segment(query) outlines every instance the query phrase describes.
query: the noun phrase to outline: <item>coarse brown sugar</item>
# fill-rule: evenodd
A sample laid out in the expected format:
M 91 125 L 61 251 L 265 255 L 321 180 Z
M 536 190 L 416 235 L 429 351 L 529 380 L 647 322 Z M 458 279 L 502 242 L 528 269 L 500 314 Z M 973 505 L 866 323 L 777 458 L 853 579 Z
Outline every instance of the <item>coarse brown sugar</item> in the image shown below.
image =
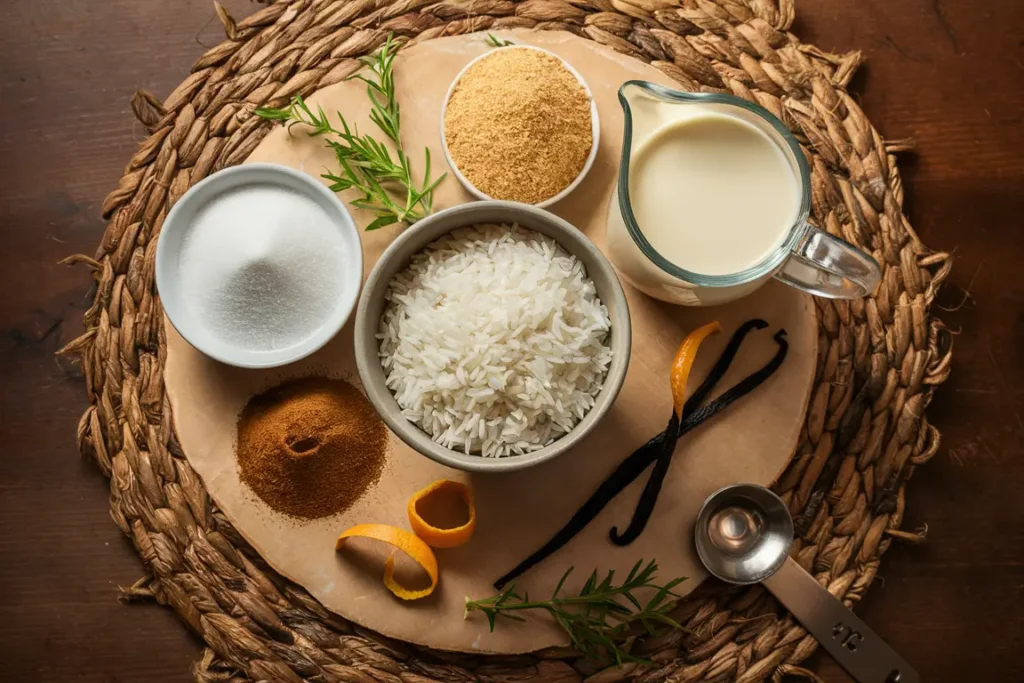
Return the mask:
M 454 164 L 472 185 L 492 198 L 534 204 L 549 199 L 570 185 L 583 170 L 593 144 L 590 95 L 559 59 L 538 50 L 517 46 L 497 49 L 471 66 L 456 83 L 445 111 L 445 141 Z
M 346 510 L 380 477 L 385 459 L 388 431 L 369 402 L 358 389 L 344 380 L 312 377 L 288 382 L 252 398 L 240 414 L 237 427 L 237 453 L 240 478 L 268 505 L 276 511 L 306 519 L 324 517 Z

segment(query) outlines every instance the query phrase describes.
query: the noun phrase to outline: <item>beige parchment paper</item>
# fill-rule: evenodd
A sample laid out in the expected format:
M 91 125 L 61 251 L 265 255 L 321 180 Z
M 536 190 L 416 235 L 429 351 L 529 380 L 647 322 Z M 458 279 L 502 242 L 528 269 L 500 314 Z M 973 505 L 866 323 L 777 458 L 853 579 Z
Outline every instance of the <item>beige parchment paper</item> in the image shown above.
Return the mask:
M 788 331 L 791 350 L 781 370 L 751 395 L 680 441 L 653 517 L 640 539 L 623 549 L 607 540 L 611 526 L 627 526 L 648 473 L 632 484 L 575 539 L 521 579 L 519 585 L 533 596 L 548 595 L 569 565 L 578 569 L 565 590 L 576 590 L 593 568 L 627 571 L 639 558 L 657 558 L 661 580 L 687 576 L 679 591 L 691 592 L 706 576 L 692 546 L 692 524 L 705 497 L 723 485 L 739 482 L 771 483 L 788 463 L 799 437 L 815 369 L 817 332 L 812 299 L 773 281 L 752 296 L 722 308 L 682 308 L 654 301 L 625 285 L 633 325 L 632 354 L 627 378 L 614 408 L 586 441 L 556 461 L 522 472 L 499 475 L 470 475 L 442 467 L 416 453 L 392 436 L 382 480 L 344 514 L 306 523 L 273 512 L 239 482 L 234 451 L 236 417 L 249 397 L 287 378 L 321 372 L 357 383 L 351 322 L 322 352 L 286 368 L 267 371 L 242 370 L 218 364 L 193 349 L 167 324 L 168 347 L 165 380 L 182 449 L 217 503 L 239 531 L 278 572 L 302 585 L 328 609 L 387 636 L 435 648 L 492 653 L 522 653 L 567 642 L 548 617 L 538 616 L 523 624 L 505 621 L 491 634 L 481 614 L 464 619 L 464 598 L 492 596 L 492 582 L 532 552 L 560 528 L 622 459 L 664 427 L 671 409 L 667 370 L 675 349 L 689 330 L 717 318 L 725 331 L 702 347 L 692 382 L 703 377 L 739 323 L 758 316 Z M 336 535 L 353 524 L 372 522 L 408 527 L 404 506 L 412 493 L 440 478 L 464 479 L 475 489 L 479 523 L 472 541 L 462 548 L 436 551 L 442 574 L 438 590 L 429 598 L 406 604 L 393 597 L 381 583 L 383 551 L 359 543 L 351 556 L 334 552 Z M 603 249 L 605 218 L 619 158 L 623 116 L 615 92 L 625 79 L 645 79 L 672 87 L 671 80 L 653 67 L 563 32 L 511 32 L 503 35 L 519 43 L 535 44 L 561 55 L 583 75 L 594 93 L 601 120 L 601 144 L 596 163 L 582 186 L 552 210 L 579 228 Z M 395 67 L 405 146 L 420 170 L 424 145 L 430 148 L 435 169 L 446 169 L 439 139 L 440 108 L 449 83 L 468 61 L 488 49 L 481 34 L 431 40 L 401 51 Z M 320 141 L 279 127 L 262 142 L 248 160 L 286 164 L 317 177 L 335 162 Z M 365 130 L 371 130 L 364 86 L 355 81 L 325 88 L 309 100 L 329 112 L 339 110 Z M 719 391 L 764 364 L 776 350 L 769 329 L 751 335 Z M 362 235 L 366 274 L 400 229 L 393 227 Z M 435 194 L 436 211 L 471 199 L 450 175 Z M 353 209 L 357 222 L 364 227 L 371 218 Z

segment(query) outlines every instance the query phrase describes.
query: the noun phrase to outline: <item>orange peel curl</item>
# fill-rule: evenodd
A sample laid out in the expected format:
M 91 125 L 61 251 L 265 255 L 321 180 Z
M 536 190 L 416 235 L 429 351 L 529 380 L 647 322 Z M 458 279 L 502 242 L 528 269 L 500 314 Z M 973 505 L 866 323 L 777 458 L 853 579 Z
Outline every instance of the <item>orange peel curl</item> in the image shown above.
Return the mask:
M 465 483 L 444 479 L 435 482 L 413 495 L 408 502 L 407 511 L 411 527 L 414 533 L 433 548 L 452 548 L 460 546 L 469 541 L 475 529 L 476 515 L 472 491 Z M 451 495 L 457 496 L 466 507 L 467 513 L 467 520 L 458 526 L 450 527 L 437 526 L 424 518 L 421 504 L 435 497 Z
M 673 402 L 673 409 L 678 419 L 682 419 L 682 412 L 686 399 L 686 385 L 699 348 L 703 341 L 712 334 L 721 332 L 722 328 L 719 322 L 715 321 L 698 328 L 687 335 L 677 350 L 670 369 L 670 379 Z
M 430 578 L 430 586 L 420 590 L 411 590 L 400 584 L 394 577 L 394 551 L 385 560 L 383 583 L 395 596 L 403 600 L 416 600 L 430 595 L 438 584 L 438 567 L 436 557 L 428 544 L 423 540 L 410 532 L 391 525 L 381 524 L 360 524 L 350 528 L 339 535 L 336 545 L 336 550 L 341 550 L 346 540 L 350 538 L 367 538 L 385 543 L 403 552 L 416 562 Z

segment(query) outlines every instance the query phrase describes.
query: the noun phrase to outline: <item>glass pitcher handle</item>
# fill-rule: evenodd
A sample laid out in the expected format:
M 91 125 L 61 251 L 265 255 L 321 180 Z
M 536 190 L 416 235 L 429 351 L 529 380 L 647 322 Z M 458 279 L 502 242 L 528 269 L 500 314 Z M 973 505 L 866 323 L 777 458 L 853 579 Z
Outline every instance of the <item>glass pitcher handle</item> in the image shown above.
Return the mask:
M 775 276 L 778 280 L 802 290 L 818 296 L 835 299 L 851 299 L 867 296 L 875 290 L 881 278 L 881 271 L 877 262 L 870 255 L 835 237 L 809 224 L 805 224 L 805 232 L 798 244 L 794 247 L 790 256 Z

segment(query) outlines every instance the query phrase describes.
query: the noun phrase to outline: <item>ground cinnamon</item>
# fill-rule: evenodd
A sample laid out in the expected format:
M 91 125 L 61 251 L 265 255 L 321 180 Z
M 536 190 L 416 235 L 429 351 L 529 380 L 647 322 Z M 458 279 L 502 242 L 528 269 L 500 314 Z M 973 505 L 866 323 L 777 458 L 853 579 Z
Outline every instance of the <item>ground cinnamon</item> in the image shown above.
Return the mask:
M 344 380 L 313 377 L 291 381 L 252 398 L 240 414 L 237 429 L 238 443 L 237 452 L 240 477 L 263 501 L 276 511 L 306 519 L 320 518 L 341 512 L 351 506 L 380 476 L 385 459 L 387 430 L 369 402 L 359 390 Z

